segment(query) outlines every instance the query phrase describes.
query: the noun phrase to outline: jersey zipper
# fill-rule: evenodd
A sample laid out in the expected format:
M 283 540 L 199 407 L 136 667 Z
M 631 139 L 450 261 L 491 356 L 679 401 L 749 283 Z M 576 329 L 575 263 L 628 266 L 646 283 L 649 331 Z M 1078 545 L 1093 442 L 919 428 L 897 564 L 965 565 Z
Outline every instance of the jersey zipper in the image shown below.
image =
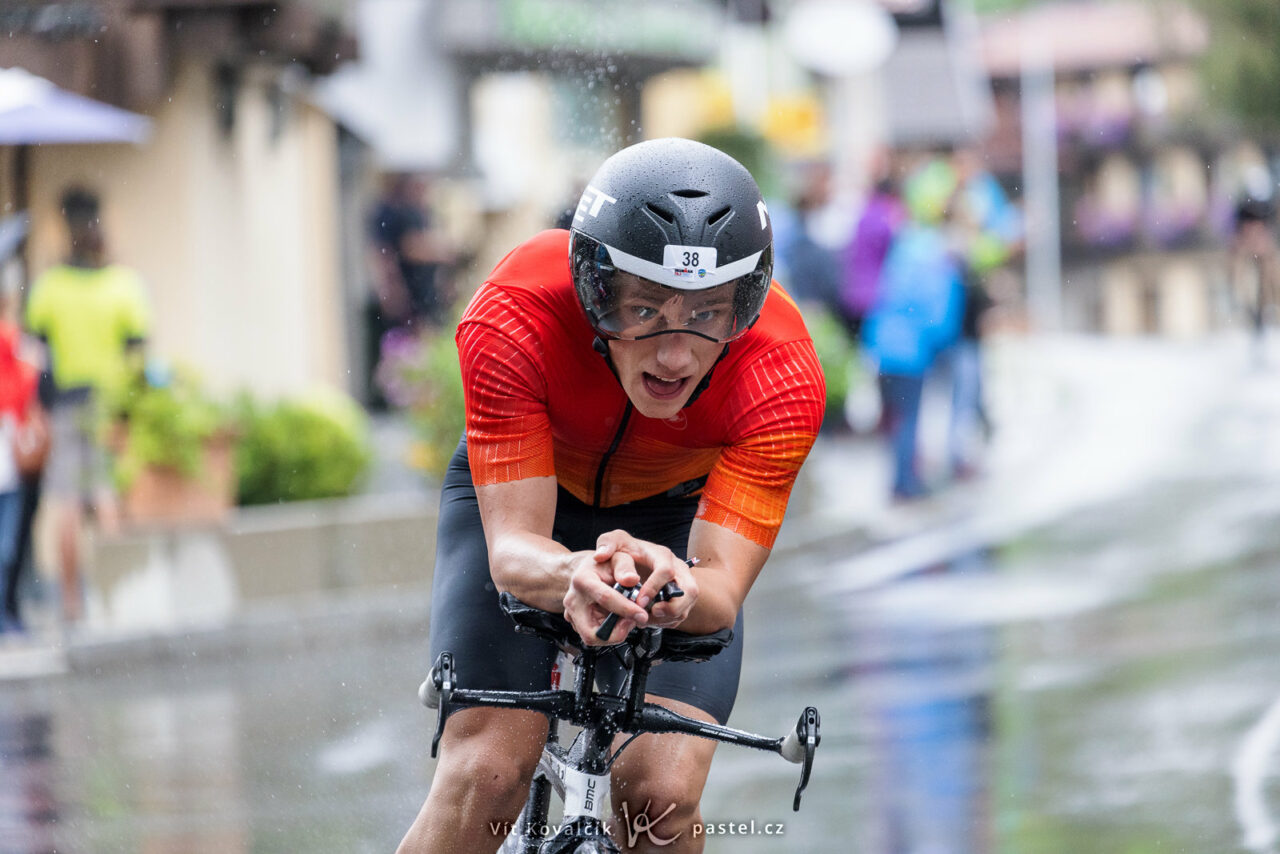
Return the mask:
M 593 509 L 600 509 L 602 500 L 602 493 L 607 466 L 613 454 L 617 451 L 629 422 L 634 406 L 628 398 L 620 424 L 607 451 L 602 458 L 597 471 L 593 500 Z

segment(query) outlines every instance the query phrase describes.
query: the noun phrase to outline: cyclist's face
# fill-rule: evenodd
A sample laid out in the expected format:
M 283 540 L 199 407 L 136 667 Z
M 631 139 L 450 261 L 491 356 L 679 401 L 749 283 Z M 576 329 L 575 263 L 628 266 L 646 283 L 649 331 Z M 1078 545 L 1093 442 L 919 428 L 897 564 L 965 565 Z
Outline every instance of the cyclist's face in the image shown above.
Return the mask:
M 629 282 L 624 281 L 619 310 L 626 317 L 648 324 L 651 336 L 637 340 L 610 340 L 609 345 L 612 360 L 622 386 L 636 409 L 647 417 L 664 419 L 676 416 L 688 400 L 699 383 L 715 364 L 724 345 L 699 335 L 672 331 L 667 334 L 651 334 L 662 330 L 665 322 L 672 330 L 682 328 L 672 321 L 683 317 L 692 324 L 706 321 L 722 310 L 728 315 L 732 315 L 731 292 L 728 299 L 713 295 L 715 291 L 680 293 L 628 276 Z M 666 301 L 658 302 L 654 296 L 665 291 Z
M 734 332 L 734 298 L 737 281 L 701 290 L 682 290 L 661 285 L 624 272 L 617 272 L 614 282 L 619 292 L 616 308 L 606 319 L 606 325 L 619 338 L 631 340 L 667 333 L 682 332 L 695 334 L 714 341 L 723 341 Z

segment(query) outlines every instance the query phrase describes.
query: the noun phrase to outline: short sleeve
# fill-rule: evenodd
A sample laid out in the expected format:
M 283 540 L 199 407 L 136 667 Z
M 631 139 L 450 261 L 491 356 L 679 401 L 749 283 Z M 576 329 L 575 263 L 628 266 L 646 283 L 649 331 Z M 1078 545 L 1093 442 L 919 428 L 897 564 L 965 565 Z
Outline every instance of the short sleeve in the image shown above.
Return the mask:
M 726 528 L 763 546 L 771 547 L 781 526 L 794 481 L 817 436 L 825 412 L 825 389 L 822 370 L 811 342 L 798 341 L 776 348 L 751 364 L 739 379 L 741 392 L 736 401 L 735 434 L 709 476 L 698 517 Z
M 539 366 L 540 339 L 534 326 L 506 294 L 491 286 L 484 286 L 458 325 L 457 338 L 466 406 L 467 451 L 476 484 L 506 482 L 555 474 L 551 427 L 546 405 L 546 383 Z

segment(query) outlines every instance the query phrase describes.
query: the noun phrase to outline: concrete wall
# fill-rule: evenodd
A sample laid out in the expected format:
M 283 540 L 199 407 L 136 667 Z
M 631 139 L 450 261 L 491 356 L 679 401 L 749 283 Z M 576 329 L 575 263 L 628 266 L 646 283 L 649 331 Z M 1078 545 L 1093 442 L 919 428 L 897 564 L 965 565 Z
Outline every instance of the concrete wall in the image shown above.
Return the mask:
M 418 598 L 429 586 L 434 562 L 436 509 L 435 496 L 408 495 L 372 497 L 239 509 L 226 526 L 127 531 L 119 537 L 99 537 L 90 544 L 86 577 L 89 626 L 100 633 L 130 635 L 187 627 L 196 628 L 227 624 L 257 609 L 399 588 Z

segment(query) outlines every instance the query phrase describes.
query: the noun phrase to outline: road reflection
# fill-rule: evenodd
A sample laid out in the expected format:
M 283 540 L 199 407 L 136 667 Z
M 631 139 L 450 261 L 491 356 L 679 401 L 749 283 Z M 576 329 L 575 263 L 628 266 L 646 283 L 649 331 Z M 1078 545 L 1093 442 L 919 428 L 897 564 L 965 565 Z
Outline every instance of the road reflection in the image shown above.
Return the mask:
M 950 561 L 919 570 L 880 590 L 863 594 L 852 614 L 852 649 L 861 650 L 853 675 L 863 700 L 872 752 L 869 787 L 872 794 L 866 850 L 894 854 L 987 854 L 993 850 L 990 815 L 992 786 L 991 725 L 995 631 L 989 625 L 969 623 L 937 607 L 937 589 L 993 573 L 991 558 L 985 550 L 967 553 Z
M 52 854 L 56 849 L 53 831 L 59 819 L 58 801 L 54 794 L 55 752 L 52 745 L 52 720 L 50 715 L 37 713 L 0 713 L 0 850 L 14 854 Z

